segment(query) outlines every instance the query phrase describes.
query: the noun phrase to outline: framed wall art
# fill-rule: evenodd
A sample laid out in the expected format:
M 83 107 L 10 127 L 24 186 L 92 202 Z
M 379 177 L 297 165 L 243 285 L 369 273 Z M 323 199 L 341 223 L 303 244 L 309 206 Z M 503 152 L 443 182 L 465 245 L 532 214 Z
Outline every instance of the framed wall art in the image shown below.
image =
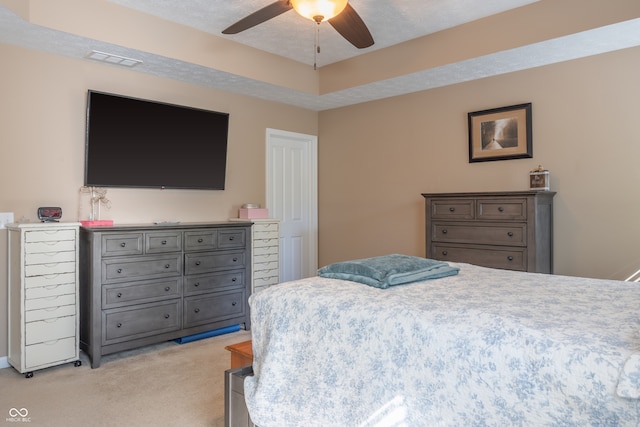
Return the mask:
M 468 113 L 469 143 L 469 162 L 475 162 L 527 158 L 532 158 L 532 103 L 516 105 Z

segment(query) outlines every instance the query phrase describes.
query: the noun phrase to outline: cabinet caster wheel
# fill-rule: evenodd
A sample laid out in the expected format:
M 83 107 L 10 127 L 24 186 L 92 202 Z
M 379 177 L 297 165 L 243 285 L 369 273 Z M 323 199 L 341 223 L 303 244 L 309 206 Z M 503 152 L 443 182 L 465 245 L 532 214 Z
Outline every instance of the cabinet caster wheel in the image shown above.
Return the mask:
M 74 366 L 77 367 L 81 366 L 82 365 L 82 361 L 78 360 L 74 362 Z
M 32 378 L 34 374 L 32 373 L 34 372 L 28 372 L 26 373 L 25 374 L 25 378 Z

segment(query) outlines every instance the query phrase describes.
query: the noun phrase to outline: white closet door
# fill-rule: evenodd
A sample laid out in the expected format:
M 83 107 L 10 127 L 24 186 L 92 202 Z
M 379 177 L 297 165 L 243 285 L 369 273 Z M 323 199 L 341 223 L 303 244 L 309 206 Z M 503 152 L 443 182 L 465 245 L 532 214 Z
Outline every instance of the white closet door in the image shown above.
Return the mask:
M 317 136 L 308 135 L 273 129 L 266 129 L 266 167 L 267 179 L 266 200 L 271 216 L 280 220 L 280 249 L 281 253 L 280 274 L 280 282 L 315 276 L 317 267 Z

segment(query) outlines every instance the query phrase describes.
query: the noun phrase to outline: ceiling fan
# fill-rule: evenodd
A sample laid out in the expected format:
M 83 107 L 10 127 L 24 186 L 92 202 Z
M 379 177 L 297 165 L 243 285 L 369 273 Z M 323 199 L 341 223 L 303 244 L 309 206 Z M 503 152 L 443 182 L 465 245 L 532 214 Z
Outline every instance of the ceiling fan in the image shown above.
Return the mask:
M 278 0 L 240 20 L 222 31 L 223 34 L 236 34 L 262 23 L 294 8 L 302 16 L 312 20 L 319 24 L 324 21 L 328 21 L 335 30 L 354 46 L 360 49 L 369 47 L 374 44 L 373 38 L 364 22 L 355 10 L 348 4 L 348 0 Z

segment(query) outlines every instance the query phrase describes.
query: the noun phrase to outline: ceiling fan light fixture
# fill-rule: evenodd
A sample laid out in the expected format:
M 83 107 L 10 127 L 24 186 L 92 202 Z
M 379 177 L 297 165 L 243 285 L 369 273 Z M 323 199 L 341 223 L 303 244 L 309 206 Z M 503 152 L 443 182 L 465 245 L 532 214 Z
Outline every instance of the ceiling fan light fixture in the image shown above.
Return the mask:
M 304 17 L 319 23 L 319 22 L 328 20 L 334 17 L 344 10 L 349 0 L 290 0 L 291 4 L 297 13 Z

